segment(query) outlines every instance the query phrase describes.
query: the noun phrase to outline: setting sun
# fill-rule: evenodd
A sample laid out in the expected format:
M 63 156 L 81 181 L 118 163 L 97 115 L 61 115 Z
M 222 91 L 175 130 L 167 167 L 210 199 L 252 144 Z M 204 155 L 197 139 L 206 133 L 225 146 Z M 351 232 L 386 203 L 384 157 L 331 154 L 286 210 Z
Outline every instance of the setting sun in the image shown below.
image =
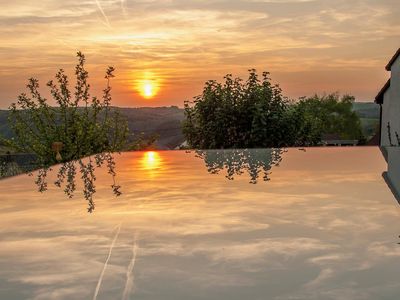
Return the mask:
M 149 71 L 147 71 L 141 76 L 139 76 L 139 80 L 137 80 L 136 85 L 136 89 L 137 91 L 143 98 L 148 99 L 152 98 L 156 96 L 160 88 L 160 81 L 157 77 L 156 75 Z
M 144 84 L 142 93 L 144 97 L 149 98 L 153 97 L 154 95 L 154 87 L 152 83 L 150 82 L 148 82 Z

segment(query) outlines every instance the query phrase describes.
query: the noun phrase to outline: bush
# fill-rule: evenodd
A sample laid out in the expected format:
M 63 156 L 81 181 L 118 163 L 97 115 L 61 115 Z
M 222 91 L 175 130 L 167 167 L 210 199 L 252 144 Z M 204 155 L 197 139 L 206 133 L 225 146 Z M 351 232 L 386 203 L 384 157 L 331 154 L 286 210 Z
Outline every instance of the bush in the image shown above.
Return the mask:
M 70 91 L 68 77 L 61 68 L 55 77 L 56 81 L 50 81 L 46 84 L 50 89 L 51 95 L 58 107 L 51 107 L 39 91 L 39 83 L 37 79 L 31 78 L 27 86 L 30 94 L 22 93 L 18 98 L 17 103 L 13 103 L 10 108 L 11 113 L 8 120 L 15 136 L 6 143 L 18 151 L 36 154 L 41 165 L 46 166 L 59 162 L 67 162 L 98 153 L 119 151 L 125 145 L 128 132 L 127 124 L 116 109 L 111 109 L 111 90 L 110 81 L 113 77 L 114 67 L 108 67 L 105 77 L 107 84 L 101 99 L 90 96 L 90 86 L 88 82 L 88 72 L 84 69 L 85 57 L 82 53 L 77 52 L 78 63 L 75 69 L 76 81 L 74 93 Z M 61 157 L 57 155 L 58 150 Z
M 352 95 L 345 95 L 341 96 L 337 93 L 320 96 L 316 95 L 308 98 L 301 98 L 297 106 L 298 108 L 307 119 L 314 119 L 318 125 L 320 134 L 322 135 L 327 134 L 337 134 L 341 139 L 356 140 L 363 140 L 364 138 L 362 132 L 361 122 L 359 117 L 356 112 L 352 110 L 355 99 Z
M 318 124 L 314 119 L 306 115 L 284 96 L 278 85 L 272 85 L 269 76 L 269 72 L 263 72 L 261 82 L 255 70 L 251 69 L 246 83 L 239 78 L 233 79 L 231 74 L 226 75 L 224 85 L 213 80 L 206 83 L 202 95 L 195 97 L 194 103 L 185 102 L 185 119 L 183 123 L 183 131 L 189 145 L 194 148 L 204 149 L 237 148 L 258 148 L 312 145 L 319 142 L 319 135 L 316 131 Z

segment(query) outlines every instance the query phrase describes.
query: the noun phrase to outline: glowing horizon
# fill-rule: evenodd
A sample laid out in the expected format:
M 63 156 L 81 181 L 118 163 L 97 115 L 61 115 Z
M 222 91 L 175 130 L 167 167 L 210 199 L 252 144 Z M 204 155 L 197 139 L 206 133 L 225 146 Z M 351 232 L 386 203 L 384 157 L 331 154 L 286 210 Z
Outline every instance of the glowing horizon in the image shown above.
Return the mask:
M 0 83 L 0 108 L 6 108 L 23 91 L 29 76 L 40 79 L 42 90 L 60 67 L 73 75 L 76 51 L 80 50 L 86 55 L 90 81 L 93 87 L 92 94 L 99 95 L 104 87 L 103 73 L 108 65 L 114 65 L 116 78 L 112 82 L 113 105 L 124 106 L 156 106 L 183 105 L 183 100 L 190 100 L 201 92 L 205 81 L 212 79 L 221 81 L 228 72 L 245 79 L 248 68 L 256 68 L 260 74 L 264 71 L 269 71 L 273 82 L 280 84 L 285 95 L 292 98 L 327 92 L 349 93 L 355 95 L 358 101 L 372 101 L 387 77 L 384 66 L 400 45 L 400 22 L 398 18 L 400 11 L 400 3 L 391 0 L 375 1 L 371 0 L 355 1 L 294 0 L 174 1 L 134 1 L 124 0 L 68 1 L 68 4 L 53 0 L 46 0 L 36 4 L 18 0 L 11 2 L 6 1 L 0 14 L 2 47 L 0 53 L 2 79 Z

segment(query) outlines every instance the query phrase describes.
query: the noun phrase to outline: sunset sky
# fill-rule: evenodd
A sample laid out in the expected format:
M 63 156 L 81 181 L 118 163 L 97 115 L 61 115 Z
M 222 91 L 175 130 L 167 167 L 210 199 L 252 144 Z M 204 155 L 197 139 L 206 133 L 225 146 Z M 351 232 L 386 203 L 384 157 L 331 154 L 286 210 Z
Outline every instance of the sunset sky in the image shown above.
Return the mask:
M 6 108 L 25 88 L 28 77 L 38 77 L 45 92 L 45 83 L 54 75 L 58 68 L 63 68 L 72 75 L 76 61 L 75 54 L 78 49 L 85 54 L 94 94 L 100 94 L 104 83 L 103 74 L 109 64 L 116 68 L 116 77 L 113 81 L 113 104 L 120 106 L 156 106 L 183 105 L 183 101 L 201 93 L 204 82 L 209 79 L 221 80 L 227 72 L 244 78 L 248 68 L 256 68 L 260 73 L 265 70 L 270 71 L 273 82 L 280 84 L 285 95 L 293 98 L 326 92 L 338 91 L 355 95 L 358 101 L 372 101 L 388 76 L 383 67 L 400 46 L 400 1 L 396 0 L 205 0 L 198 1 L 180 0 L 78 0 L 60 1 L 52 0 L 30 1 L 17 0 L 9 1 L 0 0 L 0 41 L 0 108 Z

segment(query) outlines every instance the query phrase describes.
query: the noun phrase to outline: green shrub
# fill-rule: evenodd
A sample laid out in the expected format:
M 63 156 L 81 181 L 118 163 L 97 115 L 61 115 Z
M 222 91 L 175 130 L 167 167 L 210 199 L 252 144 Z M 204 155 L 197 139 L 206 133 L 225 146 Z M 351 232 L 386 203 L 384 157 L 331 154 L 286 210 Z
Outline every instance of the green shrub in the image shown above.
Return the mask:
M 213 81 L 208 81 L 205 86 L 202 95 L 195 97 L 194 103 L 185 102 L 185 119 L 183 123 L 183 131 L 190 147 L 201 149 L 242 148 L 258 148 L 312 145 L 318 143 L 320 137 L 316 130 L 318 125 L 314 119 L 307 116 L 283 95 L 278 85 L 272 85 L 268 73 L 264 71 L 261 82 L 253 68 L 249 73 L 248 79 L 244 83 L 240 78 L 233 79 L 231 74 L 226 75 L 224 84 Z
M 105 77 L 107 84 L 100 99 L 90 95 L 90 86 L 88 82 L 88 72 L 84 69 L 85 57 L 82 53 L 77 52 L 78 62 L 75 69 L 76 81 L 74 92 L 70 90 L 68 77 L 61 68 L 55 77 L 55 81 L 51 80 L 47 83 L 52 97 L 57 107 L 50 106 L 48 102 L 39 91 L 39 83 L 37 79 L 30 78 L 27 86 L 29 93 L 23 93 L 18 97 L 18 101 L 10 106 L 11 113 L 9 119 L 10 125 L 13 131 L 13 138 L 6 143 L 20 152 L 36 154 L 41 165 L 46 166 L 59 162 L 66 162 L 98 153 L 120 151 L 125 144 L 128 132 L 127 124 L 116 109 L 111 108 L 111 90 L 110 81 L 113 77 L 114 67 L 108 67 Z M 56 158 L 57 154 L 57 148 L 60 148 L 61 157 Z

